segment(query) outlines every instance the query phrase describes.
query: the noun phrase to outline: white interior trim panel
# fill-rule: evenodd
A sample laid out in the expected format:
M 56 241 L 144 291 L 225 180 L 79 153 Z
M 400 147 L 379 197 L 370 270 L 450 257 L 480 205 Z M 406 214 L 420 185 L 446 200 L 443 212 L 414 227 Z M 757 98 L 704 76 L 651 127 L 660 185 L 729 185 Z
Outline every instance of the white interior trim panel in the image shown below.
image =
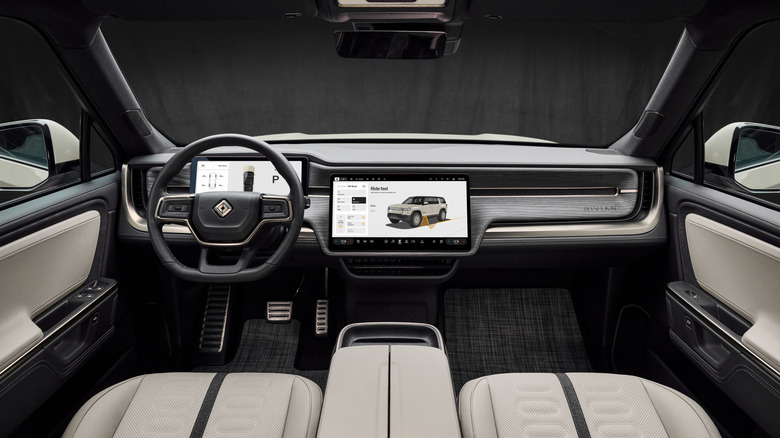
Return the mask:
M 621 236 L 645 234 L 655 229 L 661 220 L 664 211 L 663 201 L 664 197 L 663 174 L 663 169 L 659 166 L 655 172 L 653 200 L 650 209 L 645 217 L 637 221 L 567 224 L 536 225 L 492 226 L 487 229 L 484 236 L 484 240 L 497 239 L 535 237 L 570 237 L 593 236 Z
M 710 293 L 753 325 L 742 337 L 743 345 L 764 360 L 776 370 L 780 370 L 780 291 L 780 249 L 761 240 L 699 215 L 689 214 L 685 219 L 687 242 L 695 277 L 700 286 L 706 291 Z
M 0 247 L 0 369 L 32 347 L 43 335 L 41 329 L 32 322 L 32 318 L 39 314 L 84 283 L 88 276 L 95 256 L 100 230 L 100 214 L 93 210 L 78 215 L 33 233 Z
M 442 349 L 413 345 L 390 345 L 390 437 L 460 438 L 460 430 L 454 392 L 447 357 Z
M 319 438 L 388 438 L 389 416 L 389 345 L 371 345 L 366 346 L 341 348 L 334 353 L 331 362 L 317 436 Z

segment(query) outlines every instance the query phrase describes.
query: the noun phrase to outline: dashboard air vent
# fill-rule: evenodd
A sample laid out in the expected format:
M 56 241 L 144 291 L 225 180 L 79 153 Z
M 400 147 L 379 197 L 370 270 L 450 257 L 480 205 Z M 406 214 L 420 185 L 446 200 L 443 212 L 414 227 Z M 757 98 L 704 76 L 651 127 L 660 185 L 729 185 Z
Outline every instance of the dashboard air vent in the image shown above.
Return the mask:
M 130 175 L 131 191 L 133 204 L 139 215 L 146 216 L 146 192 L 144 171 L 140 169 L 134 169 Z
M 347 258 L 342 260 L 346 267 L 353 275 L 365 277 L 386 277 L 390 276 L 411 277 L 439 277 L 448 275 L 452 271 L 454 264 L 454 260 L 450 258 Z
M 654 193 L 654 189 L 653 172 L 646 171 L 641 173 L 641 205 L 640 209 L 643 213 L 649 211 L 652 205 Z
M 190 164 L 186 164 L 180 172 L 179 174 L 172 178 L 167 187 L 167 192 L 171 194 L 182 194 L 189 193 L 190 177 Z M 146 172 L 146 186 L 147 194 L 151 192 L 152 187 L 163 167 L 151 167 Z

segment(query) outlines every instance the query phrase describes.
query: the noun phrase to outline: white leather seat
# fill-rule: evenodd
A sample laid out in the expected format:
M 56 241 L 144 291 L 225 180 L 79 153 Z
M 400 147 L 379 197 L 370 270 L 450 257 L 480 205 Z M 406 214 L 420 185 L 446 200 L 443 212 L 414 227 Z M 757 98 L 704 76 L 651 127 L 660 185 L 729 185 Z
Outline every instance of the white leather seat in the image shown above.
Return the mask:
M 317 385 L 305 378 L 291 375 L 263 373 L 241 373 L 225 374 L 203 373 L 167 373 L 140 376 L 117 384 L 95 395 L 78 411 L 66 430 L 64 437 L 164 437 L 168 438 L 197 436 L 210 437 L 248 437 L 311 438 L 315 437 L 322 401 L 322 393 Z
M 473 380 L 464 385 L 459 396 L 459 411 L 464 438 L 543 437 L 668 437 L 673 438 L 720 437 L 714 423 L 697 403 L 675 390 L 653 382 L 633 376 L 589 373 L 545 374 L 522 373 L 493 375 Z

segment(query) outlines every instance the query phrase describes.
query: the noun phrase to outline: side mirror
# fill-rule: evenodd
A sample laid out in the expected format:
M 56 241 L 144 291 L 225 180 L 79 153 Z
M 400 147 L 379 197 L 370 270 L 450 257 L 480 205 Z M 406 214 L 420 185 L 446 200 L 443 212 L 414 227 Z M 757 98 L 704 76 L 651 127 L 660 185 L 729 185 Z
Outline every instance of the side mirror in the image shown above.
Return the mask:
M 428 201 L 424 201 L 423 204 L 424 205 L 429 205 L 429 202 Z
M 780 127 L 748 122 L 740 122 L 730 124 L 722 128 L 710 137 L 705 144 L 705 162 L 726 169 L 725 174 L 747 189 L 757 191 L 780 190 Z
M 48 120 L 26 120 L 0 124 L 0 189 L 26 189 L 36 187 L 52 176 L 67 171 L 67 167 L 79 159 L 79 140 L 66 128 L 56 122 Z

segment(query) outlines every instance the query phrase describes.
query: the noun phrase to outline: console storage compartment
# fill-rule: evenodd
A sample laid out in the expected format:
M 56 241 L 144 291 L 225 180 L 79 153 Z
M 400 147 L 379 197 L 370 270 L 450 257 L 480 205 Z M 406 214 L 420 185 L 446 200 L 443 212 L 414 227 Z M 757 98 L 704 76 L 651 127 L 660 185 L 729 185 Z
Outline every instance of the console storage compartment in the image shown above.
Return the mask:
M 453 387 L 448 364 L 439 333 L 435 327 L 423 324 L 379 323 L 349 325 L 342 331 L 330 368 L 318 433 L 318 438 L 344 438 L 459 437 L 460 431 Z
M 344 328 L 338 337 L 337 348 L 365 345 L 417 345 L 443 349 L 443 342 L 440 332 L 433 326 L 427 324 L 394 322 L 392 323 L 360 323 L 352 324 Z

